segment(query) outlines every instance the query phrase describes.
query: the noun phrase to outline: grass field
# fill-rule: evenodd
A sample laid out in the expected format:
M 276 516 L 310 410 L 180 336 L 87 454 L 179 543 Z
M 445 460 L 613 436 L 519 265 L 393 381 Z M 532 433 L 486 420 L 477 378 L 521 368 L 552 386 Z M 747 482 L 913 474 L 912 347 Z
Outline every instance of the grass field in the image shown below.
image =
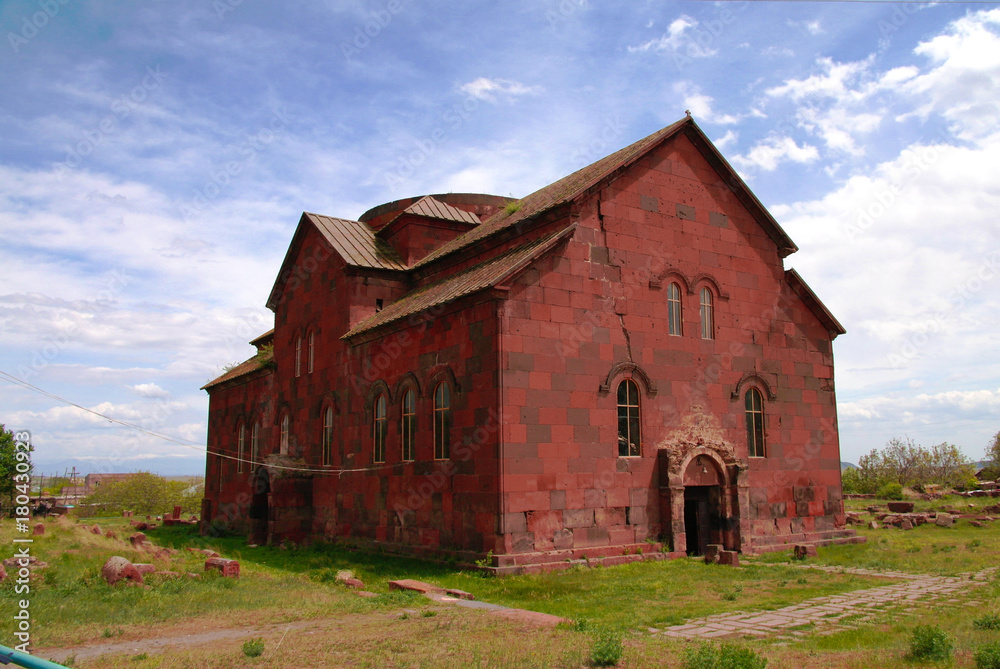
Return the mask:
M 210 547 L 242 563 L 239 581 L 203 573 L 203 557 L 183 550 L 159 567 L 202 574 L 199 579 L 148 580 L 149 588 L 105 585 L 98 571 L 109 555 L 121 555 L 135 562 L 152 561 L 123 541 L 98 536 L 66 520 L 50 521 L 31 553 L 50 564 L 31 585 L 32 640 L 35 648 L 75 647 L 114 642 L 136 644 L 103 657 L 80 656 L 70 663 L 77 667 L 233 667 L 268 666 L 447 667 L 587 667 L 594 631 L 612 628 L 624 637 L 623 667 L 681 667 L 683 653 L 691 644 L 648 634 L 647 630 L 727 611 L 766 611 L 817 597 L 890 583 L 889 579 L 809 570 L 788 562 L 788 553 L 743 558 L 739 569 L 703 564 L 693 559 L 641 563 L 605 568 L 574 567 L 557 573 L 493 579 L 447 566 L 327 545 L 305 548 L 247 547 L 241 537 L 203 539 L 186 527 L 161 527 L 146 534 L 159 546 Z M 986 641 L 1000 641 L 1000 630 L 974 630 L 972 620 L 998 608 L 1000 581 L 995 580 L 950 602 L 889 612 L 874 621 L 825 635 L 806 628 L 792 646 L 771 638 L 738 641 L 769 659 L 769 667 L 913 667 L 904 657 L 912 628 L 923 623 L 941 625 L 956 642 L 952 663 L 937 666 L 973 667 L 972 650 Z M 948 575 L 996 566 L 1000 552 L 1000 527 L 973 528 L 964 519 L 951 529 L 925 525 L 906 532 L 897 529 L 861 530 L 869 539 L 865 545 L 823 548 L 809 563 Z M 578 623 L 561 629 L 533 629 L 480 612 L 438 604 L 408 593 L 389 592 L 387 581 L 398 578 L 412 578 L 473 592 L 480 600 L 559 615 Z M 189 648 L 183 644 L 143 650 L 145 639 L 216 631 L 220 639 Z M 243 640 L 225 637 L 226 630 L 251 628 L 264 642 L 264 654 L 251 659 L 242 652 Z M 378 597 L 364 599 L 334 582 L 338 569 L 351 569 Z M 125 538 L 131 530 L 120 518 L 98 522 Z M 0 635 L 11 644 L 13 619 L 0 617 Z M 0 525 L 0 542 L 12 547 L 13 529 L 8 521 Z M 5 602 L 16 598 L 10 580 L 0 585 Z M 960 507 L 968 501 L 951 499 L 930 505 Z M 863 510 L 867 502 L 849 502 L 849 509 Z

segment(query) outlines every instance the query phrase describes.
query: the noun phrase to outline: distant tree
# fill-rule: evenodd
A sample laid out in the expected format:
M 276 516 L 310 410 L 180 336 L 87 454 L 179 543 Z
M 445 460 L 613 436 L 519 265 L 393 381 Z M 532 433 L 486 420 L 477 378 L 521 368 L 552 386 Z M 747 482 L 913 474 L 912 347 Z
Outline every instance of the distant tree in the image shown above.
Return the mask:
M 906 487 L 921 488 L 931 483 L 961 489 L 968 485 L 970 475 L 975 475 L 971 463 L 958 447 L 945 442 L 929 448 L 918 445 L 910 438 L 892 438 L 882 450 L 875 449 L 860 458 L 858 476 L 850 482 L 861 492 L 872 494 L 891 483 Z
M 864 493 L 861 477 L 861 470 L 855 466 L 842 471 L 842 488 L 844 493 L 849 494 L 853 494 Z
M 989 463 L 985 469 L 984 475 L 986 480 L 993 480 L 1000 479 L 1000 432 L 997 432 L 992 438 L 987 446 L 986 457 Z
M 64 487 L 74 485 L 68 477 L 51 477 L 46 480 L 46 484 L 41 493 L 55 496 L 59 495 Z
M 100 505 L 100 510 L 116 514 L 128 510 L 140 515 L 160 515 L 172 512 L 174 506 L 181 506 L 183 511 L 189 513 L 197 513 L 200 509 L 203 485 L 198 492 L 188 492 L 192 485 L 182 481 L 172 481 L 148 472 L 139 472 L 125 479 L 105 482 L 93 493 L 81 501 L 82 505 Z
M 25 460 L 23 455 L 18 459 L 17 454 L 18 449 L 23 454 L 24 450 L 15 448 L 15 435 L 13 431 L 7 430 L 4 424 L 0 424 L 0 502 L 5 510 L 13 511 L 14 505 L 14 498 L 17 492 L 17 485 L 30 482 L 31 468 L 30 459 Z M 22 464 L 21 471 L 17 470 L 20 463 L 27 463 L 27 468 Z M 33 450 L 33 446 L 28 448 L 29 452 Z
M 968 486 L 970 479 L 974 479 L 975 471 L 970 460 L 965 456 L 957 446 L 945 442 L 932 447 L 927 451 L 920 478 L 920 484 L 937 484 L 955 488 L 964 488 Z

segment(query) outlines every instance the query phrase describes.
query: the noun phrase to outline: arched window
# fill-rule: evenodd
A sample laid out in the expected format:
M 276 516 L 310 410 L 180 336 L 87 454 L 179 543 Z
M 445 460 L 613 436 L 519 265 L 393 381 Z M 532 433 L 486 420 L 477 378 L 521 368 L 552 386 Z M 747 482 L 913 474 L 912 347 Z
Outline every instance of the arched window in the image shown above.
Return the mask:
M 385 448 L 387 431 L 386 399 L 383 394 L 379 394 L 375 401 L 374 408 L 373 433 L 373 461 L 377 463 L 381 463 L 385 462 Z
M 669 284 L 667 293 L 668 315 L 668 334 L 677 336 L 682 335 L 682 312 L 681 293 L 680 288 L 677 283 L 673 282 Z
M 250 456 L 251 468 L 255 463 L 259 462 L 259 441 L 260 433 L 259 422 L 255 421 L 253 422 L 251 430 L 251 451 Z
M 296 378 L 301 376 L 301 364 L 302 342 L 302 336 L 297 336 L 295 344 L 294 374 Z
M 332 406 L 328 406 L 324 413 L 322 437 L 322 465 L 328 465 L 332 464 L 333 419 L 334 414 Z
M 705 286 L 700 293 L 701 335 L 703 339 L 714 339 L 714 316 L 713 295 L 710 289 Z
M 312 374 L 314 367 L 314 345 L 315 333 L 311 331 L 308 335 L 307 352 L 307 373 Z
M 618 455 L 623 457 L 640 455 L 640 418 L 639 393 L 637 384 L 630 379 L 625 379 L 619 385 L 617 391 L 618 435 Z
M 289 438 L 290 416 L 286 411 L 282 416 L 280 424 L 279 451 L 280 455 L 287 455 L 289 450 Z
M 402 450 L 401 459 L 405 461 L 410 461 L 414 460 L 414 445 L 416 418 L 415 397 L 413 389 L 407 388 L 403 394 L 401 402 L 401 438 Z
M 246 432 L 245 425 L 241 422 L 238 427 L 237 450 L 237 473 L 244 473 L 245 443 Z
M 450 404 L 450 388 L 447 382 L 441 382 L 436 387 L 434 393 L 434 459 L 448 459 L 450 455 L 450 431 L 451 427 Z
M 765 457 L 764 422 L 763 400 L 760 392 L 755 388 L 749 388 L 745 395 L 745 408 L 748 450 L 749 457 Z

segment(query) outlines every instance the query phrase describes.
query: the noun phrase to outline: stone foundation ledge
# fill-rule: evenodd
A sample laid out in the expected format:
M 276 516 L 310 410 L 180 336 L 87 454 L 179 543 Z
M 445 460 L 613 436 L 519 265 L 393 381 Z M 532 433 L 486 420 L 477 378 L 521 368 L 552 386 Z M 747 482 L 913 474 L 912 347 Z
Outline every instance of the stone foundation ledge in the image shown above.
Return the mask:
M 808 545 L 820 547 L 834 545 L 866 544 L 866 537 L 857 535 L 854 530 L 839 530 L 837 531 L 791 535 L 776 537 L 755 537 L 752 547 L 746 553 L 751 554 L 758 554 L 790 550 L 796 545 Z

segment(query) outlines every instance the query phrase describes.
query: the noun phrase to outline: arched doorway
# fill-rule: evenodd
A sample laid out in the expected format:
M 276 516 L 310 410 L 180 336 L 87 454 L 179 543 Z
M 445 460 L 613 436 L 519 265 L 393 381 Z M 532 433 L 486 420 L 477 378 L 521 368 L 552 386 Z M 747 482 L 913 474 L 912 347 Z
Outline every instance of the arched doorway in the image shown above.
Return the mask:
M 269 532 L 268 522 L 270 517 L 269 502 L 270 484 L 269 475 L 265 467 L 259 467 L 254 474 L 252 481 L 252 494 L 249 513 L 250 534 L 248 540 L 250 544 L 263 545 L 267 544 Z
M 699 455 L 689 462 L 683 474 L 684 496 L 684 530 L 686 537 L 686 552 L 690 555 L 702 555 L 706 553 L 708 544 L 724 544 L 723 521 L 725 513 L 722 486 L 724 478 L 713 458 L 706 455 Z

